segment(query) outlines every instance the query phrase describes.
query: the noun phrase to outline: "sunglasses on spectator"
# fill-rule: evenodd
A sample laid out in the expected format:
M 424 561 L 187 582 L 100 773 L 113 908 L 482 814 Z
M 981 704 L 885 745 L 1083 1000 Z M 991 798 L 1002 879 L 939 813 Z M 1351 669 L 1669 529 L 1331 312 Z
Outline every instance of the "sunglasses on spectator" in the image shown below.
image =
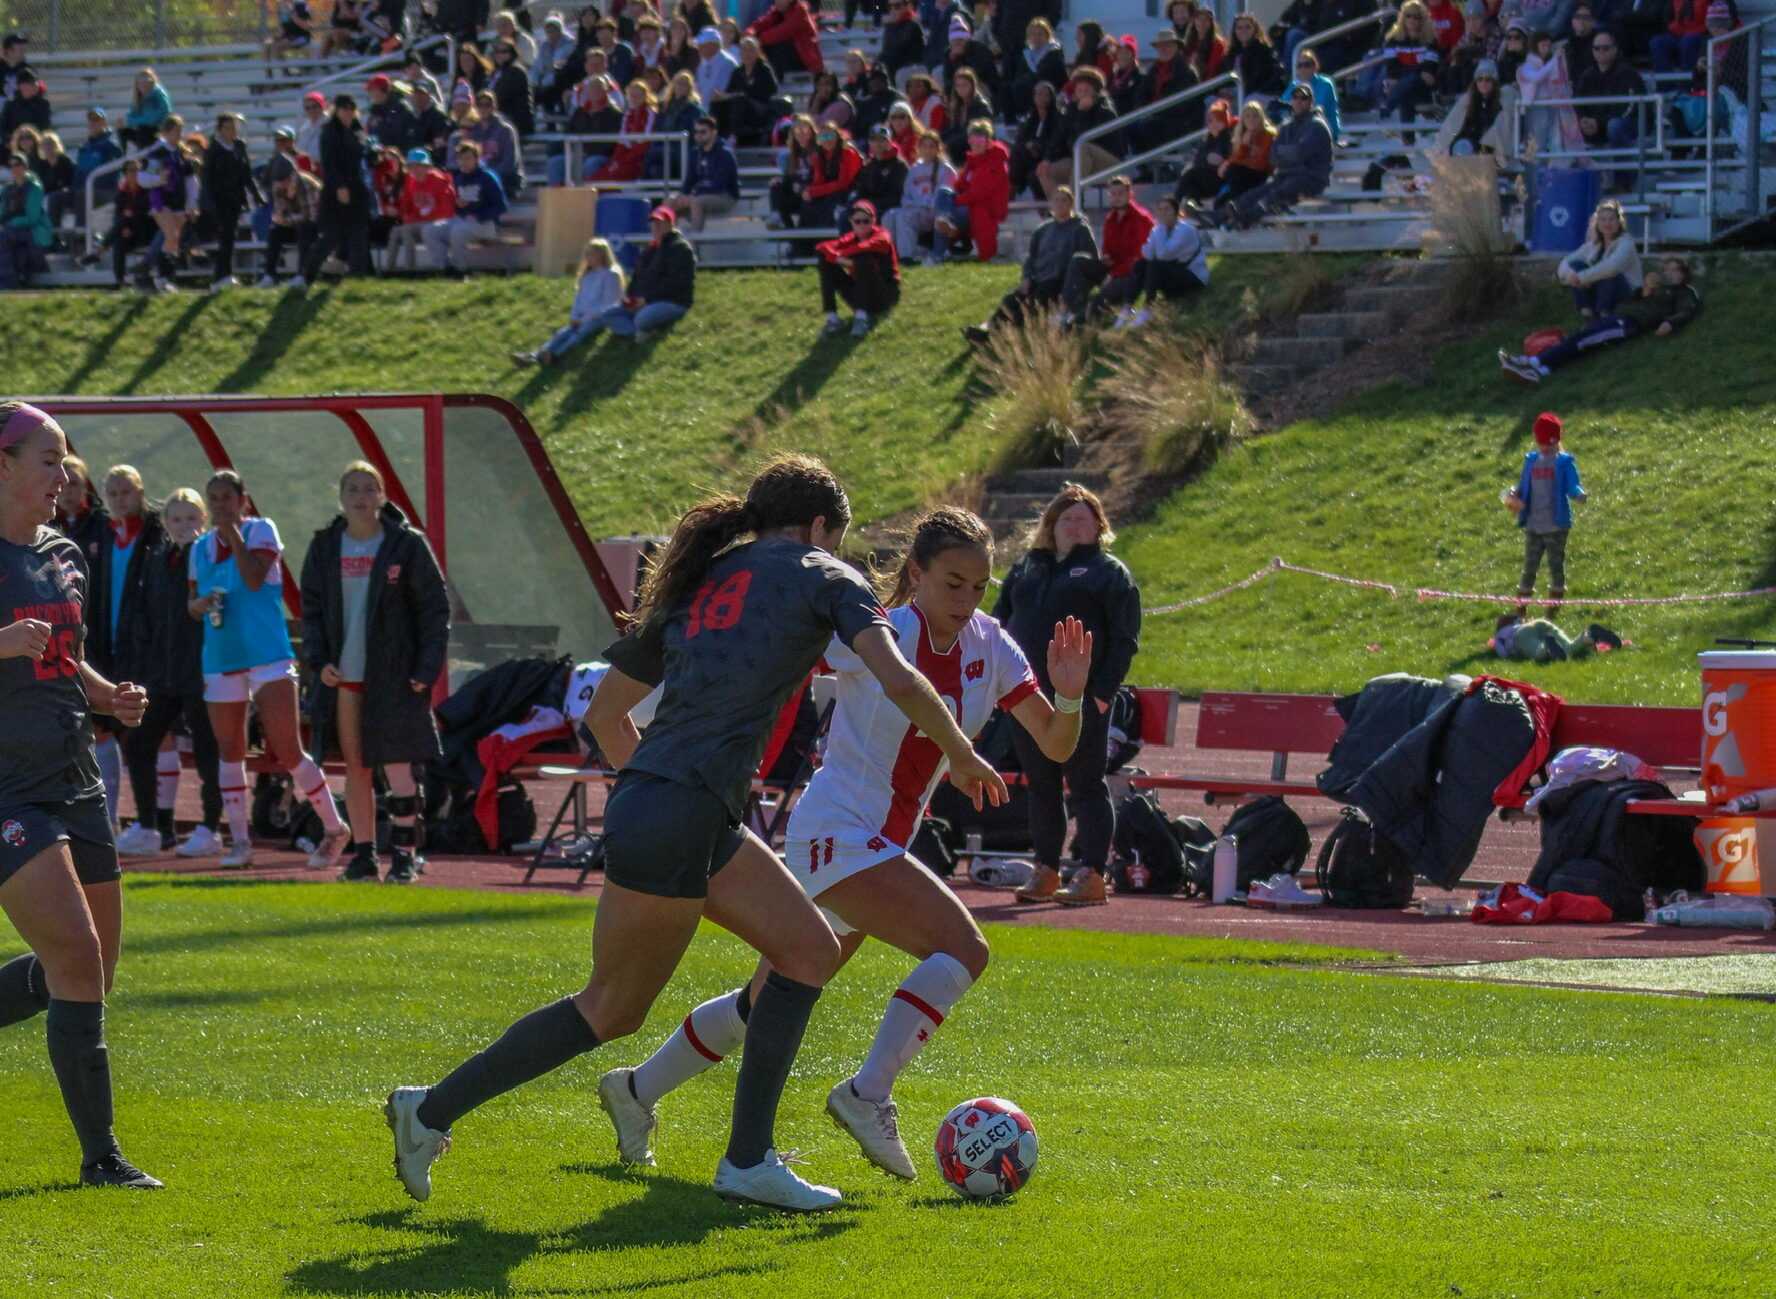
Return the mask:
M 872 223 L 873 219 L 867 215 L 859 214 L 851 218 L 851 223 L 855 225 L 867 225 Z

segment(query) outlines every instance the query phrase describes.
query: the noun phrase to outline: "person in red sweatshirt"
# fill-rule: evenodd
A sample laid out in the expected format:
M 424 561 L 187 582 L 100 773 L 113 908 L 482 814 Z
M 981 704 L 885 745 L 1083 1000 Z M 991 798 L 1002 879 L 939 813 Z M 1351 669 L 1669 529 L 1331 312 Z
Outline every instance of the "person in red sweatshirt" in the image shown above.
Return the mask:
M 1091 309 L 1109 315 L 1136 301 L 1144 285 L 1145 266 L 1140 252 L 1156 222 L 1153 214 L 1133 198 L 1133 182 L 1127 175 L 1116 175 L 1108 183 L 1110 209 L 1105 218 L 1098 258 L 1076 256 L 1073 271 L 1068 277 L 1063 293 L 1067 310 L 1080 320 L 1084 320 L 1092 287 L 1103 285 Z
M 823 307 L 826 313 L 825 336 L 837 335 L 845 329 L 837 309 L 841 299 L 855 310 L 850 332 L 855 339 L 867 335 L 881 316 L 898 303 L 900 292 L 900 266 L 895 244 L 887 231 L 877 223 L 877 213 L 869 200 L 859 200 L 850 208 L 850 231 L 838 238 L 816 244 Z
M 399 223 L 390 232 L 384 273 L 393 273 L 398 270 L 401 257 L 405 252 L 406 270 L 413 273 L 417 268 L 417 252 L 423 242 L 423 231 L 431 223 L 452 218 L 456 213 L 456 196 L 454 184 L 448 172 L 433 165 L 430 154 L 423 148 L 415 147 L 406 154 L 407 166 L 398 202 Z
M 773 7 L 745 30 L 757 39 L 774 71 L 781 77 L 789 73 L 805 71 L 814 75 L 824 70 L 817 25 L 805 0 L 774 0 Z
M 1448 66 L 1453 52 L 1463 39 L 1466 29 L 1466 22 L 1461 8 L 1451 0 L 1426 0 L 1436 45 L 1442 51 L 1444 67 Z
M 824 226 L 840 227 L 839 217 L 848 203 L 850 192 L 863 163 L 861 155 L 836 127 L 824 125 L 817 131 L 815 151 L 811 159 L 811 175 L 803 194 L 801 225 L 805 228 Z
M 653 92 L 641 78 L 637 76 L 625 89 L 626 106 L 619 133 L 621 137 L 601 163 L 596 164 L 589 158 L 586 165 L 585 178 L 589 183 L 606 182 L 627 182 L 641 179 L 651 144 L 645 137 L 653 131 L 656 117 L 656 102 Z
M 1710 0 L 1670 0 L 1671 17 L 1665 31 L 1651 37 L 1650 52 L 1655 73 L 1686 72 L 1693 67 L 1705 48 L 1709 37 L 1705 20 L 1711 8 Z M 1728 10 L 1729 20 L 1732 12 L 1723 0 L 1713 2 Z
M 941 257 L 947 260 L 952 242 L 963 237 L 971 239 L 980 261 L 991 261 L 997 252 L 999 228 L 1008 215 L 1011 193 L 1008 149 L 995 139 L 991 121 L 979 119 L 969 125 L 968 148 L 955 188 L 938 191 L 936 226 Z

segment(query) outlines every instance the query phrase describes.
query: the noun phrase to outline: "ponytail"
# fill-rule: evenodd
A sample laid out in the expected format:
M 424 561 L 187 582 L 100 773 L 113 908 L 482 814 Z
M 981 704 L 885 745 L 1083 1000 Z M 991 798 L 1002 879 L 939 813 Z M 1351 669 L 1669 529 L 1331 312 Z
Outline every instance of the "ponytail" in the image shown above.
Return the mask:
M 664 617 L 684 595 L 701 581 L 713 560 L 745 534 L 756 529 L 752 510 L 741 498 L 725 494 L 699 503 L 682 516 L 664 552 L 648 568 L 634 612 L 630 615 L 632 623 L 645 626 Z

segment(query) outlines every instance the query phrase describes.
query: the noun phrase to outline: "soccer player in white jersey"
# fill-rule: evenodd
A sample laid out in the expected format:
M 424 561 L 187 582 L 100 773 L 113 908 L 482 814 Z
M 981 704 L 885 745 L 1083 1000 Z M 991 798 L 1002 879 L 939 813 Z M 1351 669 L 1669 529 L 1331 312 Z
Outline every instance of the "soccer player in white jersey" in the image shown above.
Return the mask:
M 857 1074 L 838 1083 L 828 1095 L 827 1110 L 858 1142 L 867 1160 L 905 1180 L 917 1174 L 899 1135 L 893 1083 L 989 963 L 987 944 L 969 912 L 942 881 L 912 858 L 907 848 L 945 766 L 941 751 L 894 707 L 854 653 L 835 640 L 824 661 L 837 676 L 837 698 L 823 763 L 792 813 L 786 836 L 784 862 L 831 922 L 847 961 L 868 935 L 901 949 L 920 961 L 891 997 L 870 1051 Z M 978 734 L 996 707 L 1005 707 L 1057 763 L 1070 755 L 1079 735 L 1081 703 L 1091 663 L 1090 636 L 1074 618 L 1058 624 L 1047 652 L 1054 704 L 1041 695 L 1023 652 L 996 620 L 979 610 L 992 567 L 992 535 L 977 515 L 943 506 L 917 520 L 888 606 L 899 649 L 936 687 L 969 737 Z M 665 1045 L 639 1067 L 612 1070 L 600 1080 L 600 1100 L 616 1127 L 621 1160 L 650 1165 L 657 1100 L 742 1045 L 752 1000 L 770 968 L 762 963 L 751 985 L 695 1007 Z

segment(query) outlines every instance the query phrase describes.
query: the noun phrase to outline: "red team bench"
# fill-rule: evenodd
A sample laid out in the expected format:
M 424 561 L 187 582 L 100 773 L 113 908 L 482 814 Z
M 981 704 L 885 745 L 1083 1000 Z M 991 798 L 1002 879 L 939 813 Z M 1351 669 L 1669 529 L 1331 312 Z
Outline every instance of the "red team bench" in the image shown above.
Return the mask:
M 1343 732 L 1344 722 L 1336 710 L 1334 696 L 1264 693 L 1206 692 L 1199 701 L 1196 749 L 1272 753 L 1269 780 L 1165 775 L 1137 776 L 1132 783 L 1139 787 L 1203 792 L 1207 802 L 1236 801 L 1267 795 L 1320 797 L 1315 783 L 1287 780 L 1290 754 L 1312 754 L 1323 758 Z M 1581 746 L 1616 748 L 1633 754 L 1654 766 L 1670 772 L 1694 772 L 1700 759 L 1702 736 L 1700 708 L 1563 705 L 1556 722 L 1552 751 Z M 1660 800 L 1634 803 L 1633 810 L 1643 813 L 1697 815 L 1702 810 L 1694 801 Z

